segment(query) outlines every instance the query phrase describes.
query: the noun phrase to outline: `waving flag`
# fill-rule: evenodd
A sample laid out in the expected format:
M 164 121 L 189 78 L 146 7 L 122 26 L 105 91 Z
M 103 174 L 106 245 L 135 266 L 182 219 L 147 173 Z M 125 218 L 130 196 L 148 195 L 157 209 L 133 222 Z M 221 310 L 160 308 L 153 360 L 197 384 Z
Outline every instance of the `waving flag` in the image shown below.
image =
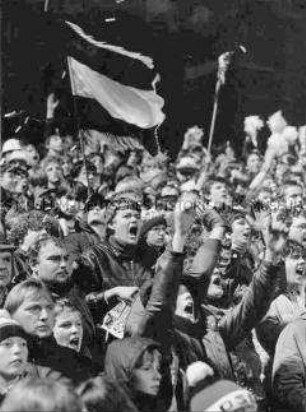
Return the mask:
M 152 152 L 156 151 L 156 145 L 152 144 L 155 128 L 162 124 L 165 118 L 163 111 L 164 99 L 156 93 L 156 87 L 159 77 L 154 70 L 154 64 L 152 59 L 137 52 L 130 51 L 123 47 L 96 40 L 91 36 L 85 33 L 82 28 L 70 22 L 66 22 L 67 26 L 71 29 L 77 42 L 68 59 L 72 93 L 76 99 L 77 110 L 80 121 L 80 125 L 84 128 L 110 133 L 116 136 L 132 136 L 140 138 L 145 146 Z

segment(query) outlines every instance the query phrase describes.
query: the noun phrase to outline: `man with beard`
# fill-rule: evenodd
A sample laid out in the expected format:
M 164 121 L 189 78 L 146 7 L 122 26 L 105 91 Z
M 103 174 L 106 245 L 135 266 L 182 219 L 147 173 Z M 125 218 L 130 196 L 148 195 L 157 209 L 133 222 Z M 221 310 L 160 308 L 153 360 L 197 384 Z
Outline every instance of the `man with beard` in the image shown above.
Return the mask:
M 32 247 L 30 259 L 33 273 L 38 279 L 42 281 L 52 295 L 55 300 L 59 299 L 66 298 L 78 309 L 82 316 L 84 331 L 84 338 L 83 347 L 84 353 L 93 347 L 95 336 L 95 329 L 92 317 L 86 303 L 84 295 L 73 281 L 72 276 L 73 266 L 65 245 L 64 241 L 58 238 L 52 237 L 48 237 L 38 241 L 35 248 Z

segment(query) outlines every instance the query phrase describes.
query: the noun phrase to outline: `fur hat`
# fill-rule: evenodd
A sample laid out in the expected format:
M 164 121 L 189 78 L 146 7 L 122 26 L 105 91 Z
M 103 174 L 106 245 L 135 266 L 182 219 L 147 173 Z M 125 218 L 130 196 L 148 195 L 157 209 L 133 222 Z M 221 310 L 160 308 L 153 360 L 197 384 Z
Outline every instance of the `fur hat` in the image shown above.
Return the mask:
M 255 398 L 248 390 L 240 387 L 233 382 L 225 380 L 220 380 L 199 391 L 191 398 L 190 405 L 190 411 L 193 412 L 221 412 L 227 410 L 233 412 L 237 411 L 242 412 L 244 411 L 253 412 L 257 411 L 257 406 Z

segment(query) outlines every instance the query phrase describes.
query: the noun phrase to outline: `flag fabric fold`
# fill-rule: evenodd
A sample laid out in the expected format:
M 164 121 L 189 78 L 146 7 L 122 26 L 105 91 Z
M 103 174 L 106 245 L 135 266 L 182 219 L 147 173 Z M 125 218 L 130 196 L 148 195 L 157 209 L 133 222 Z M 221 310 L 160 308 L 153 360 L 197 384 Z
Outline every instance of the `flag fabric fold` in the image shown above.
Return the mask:
M 80 127 L 112 134 L 116 136 L 130 136 L 139 139 L 151 153 L 155 154 L 158 148 L 154 131 L 165 119 L 165 115 L 162 110 L 164 106 L 164 99 L 157 93 L 156 88 L 159 76 L 154 69 L 154 63 L 152 59 L 137 52 L 130 51 L 123 47 L 95 39 L 74 23 L 66 22 L 67 28 L 71 30 L 71 38 L 70 47 L 67 51 L 72 94 L 74 94 Z
M 153 91 L 143 90 L 123 85 L 118 82 L 111 79 L 104 75 L 93 70 L 71 57 L 68 57 L 68 62 L 72 88 L 72 93 L 76 96 L 95 99 L 112 117 L 136 126 L 143 129 L 149 129 L 161 124 L 165 117 L 162 111 L 164 100 Z

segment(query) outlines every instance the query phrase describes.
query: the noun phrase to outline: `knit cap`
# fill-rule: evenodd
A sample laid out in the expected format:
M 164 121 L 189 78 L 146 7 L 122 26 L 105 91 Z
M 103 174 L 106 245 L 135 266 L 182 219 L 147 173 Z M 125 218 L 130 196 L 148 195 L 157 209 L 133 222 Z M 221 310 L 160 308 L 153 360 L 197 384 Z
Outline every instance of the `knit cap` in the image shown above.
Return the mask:
M 17 150 L 22 150 L 21 142 L 18 140 L 13 138 L 11 139 L 7 139 L 9 140 L 5 141 L 2 147 L 2 154 L 6 154 L 5 153 Z
M 20 324 L 13 320 L 9 316 L 2 316 L 2 312 L 0 315 L 0 342 L 1 342 L 6 339 L 12 337 L 20 337 L 26 340 L 27 342 L 28 338 L 28 337 L 26 333 L 23 329 Z
M 193 412 L 226 412 L 257 412 L 257 406 L 255 398 L 249 391 L 240 387 L 233 382 L 225 380 L 219 380 L 211 385 L 207 386 L 192 397 L 190 404 L 190 411 Z
M 157 215 L 159 216 L 152 217 L 152 218 L 145 221 L 144 222 L 142 226 L 140 235 L 140 239 L 144 238 L 150 230 L 154 228 L 156 226 L 163 225 L 167 227 L 167 222 L 164 216 L 162 215 Z

